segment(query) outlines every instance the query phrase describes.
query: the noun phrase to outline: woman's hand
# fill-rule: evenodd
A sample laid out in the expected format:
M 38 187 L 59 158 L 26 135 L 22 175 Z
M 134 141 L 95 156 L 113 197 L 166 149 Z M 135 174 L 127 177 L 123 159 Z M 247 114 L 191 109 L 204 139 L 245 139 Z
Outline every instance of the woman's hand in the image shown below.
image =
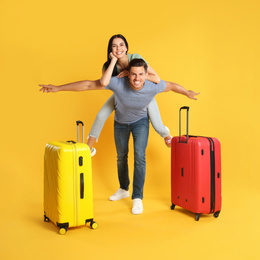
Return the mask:
M 115 57 L 112 52 L 110 52 L 109 57 L 112 61 L 113 60 L 117 61 L 116 55 Z
M 38 91 L 42 91 L 44 93 L 55 92 L 59 91 L 59 87 L 54 85 L 48 84 L 50 85 L 43 85 L 41 84 L 38 86 L 43 87 Z
M 129 71 L 127 70 L 125 70 L 121 72 L 117 75 L 118 78 L 127 77 L 129 76 Z

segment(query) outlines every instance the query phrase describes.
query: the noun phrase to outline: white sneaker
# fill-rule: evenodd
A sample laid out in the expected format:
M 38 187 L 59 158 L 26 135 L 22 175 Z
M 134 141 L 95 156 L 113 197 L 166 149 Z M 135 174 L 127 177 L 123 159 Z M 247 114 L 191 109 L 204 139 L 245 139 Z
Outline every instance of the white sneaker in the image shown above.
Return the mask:
M 96 150 L 93 146 L 91 153 L 91 157 L 92 157 L 96 154 Z
M 109 197 L 109 200 L 114 201 L 120 200 L 121 199 L 126 198 L 130 196 L 129 191 L 127 191 L 123 189 L 119 188 L 116 192 L 116 193 Z
M 139 198 L 135 198 L 137 199 L 133 199 L 133 203 L 132 214 L 141 214 L 143 211 L 143 207 L 142 200 Z

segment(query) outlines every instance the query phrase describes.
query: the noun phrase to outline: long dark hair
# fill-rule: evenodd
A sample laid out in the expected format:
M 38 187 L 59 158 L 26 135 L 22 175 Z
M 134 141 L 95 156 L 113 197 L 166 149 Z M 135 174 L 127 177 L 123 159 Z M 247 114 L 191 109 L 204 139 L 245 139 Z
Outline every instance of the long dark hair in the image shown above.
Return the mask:
M 126 39 L 123 35 L 119 34 L 116 35 L 113 35 L 110 39 L 108 44 L 107 53 L 107 61 L 104 63 L 103 68 L 105 70 L 107 69 L 110 64 L 111 60 L 109 57 L 109 56 L 112 51 L 112 43 L 115 38 L 121 38 L 124 42 L 127 48 L 126 54 L 128 50 L 128 43 Z M 112 75 L 113 76 L 119 75 L 118 74 L 116 67 L 115 65 Z

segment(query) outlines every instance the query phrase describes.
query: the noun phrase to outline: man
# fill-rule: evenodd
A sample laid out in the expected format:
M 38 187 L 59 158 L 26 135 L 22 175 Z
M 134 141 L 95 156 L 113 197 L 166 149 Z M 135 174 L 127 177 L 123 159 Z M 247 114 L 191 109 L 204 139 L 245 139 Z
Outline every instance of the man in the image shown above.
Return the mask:
M 116 63 L 116 58 L 112 56 L 110 65 L 100 80 L 94 81 L 84 81 L 72 83 L 60 86 L 46 85 L 42 85 L 41 91 L 46 92 L 69 91 L 78 91 L 104 89 L 112 90 L 115 95 L 115 111 L 114 134 L 117 153 L 117 159 L 118 175 L 120 187 L 109 199 L 113 201 L 119 200 L 123 198 L 129 197 L 129 184 L 130 184 L 128 172 L 128 146 L 130 135 L 132 132 L 134 144 L 134 168 L 133 191 L 132 195 L 133 203 L 132 214 L 140 214 L 144 211 L 142 202 L 143 196 L 143 188 L 145 179 L 146 167 L 146 160 L 145 156 L 149 132 L 149 121 L 147 113 L 147 107 L 156 94 L 163 92 L 172 91 L 185 95 L 189 98 L 196 100 L 195 96 L 199 94 L 192 91 L 188 91 L 176 83 L 161 81 L 157 84 L 151 82 L 146 80 L 147 76 L 147 65 L 143 59 L 135 59 L 130 62 L 129 69 L 129 76 L 123 78 L 111 77 L 113 69 Z

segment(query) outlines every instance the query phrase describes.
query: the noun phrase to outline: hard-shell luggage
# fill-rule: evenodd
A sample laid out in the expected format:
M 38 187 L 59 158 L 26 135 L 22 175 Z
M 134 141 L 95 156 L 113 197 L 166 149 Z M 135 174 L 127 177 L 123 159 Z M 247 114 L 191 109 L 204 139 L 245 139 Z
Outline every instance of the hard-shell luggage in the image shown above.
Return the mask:
M 46 222 L 50 220 L 51 221 L 60 228 L 60 234 L 65 234 L 68 228 L 89 224 L 93 229 L 97 228 L 97 224 L 93 221 L 93 202 L 92 179 L 92 175 L 91 156 L 90 149 L 87 144 L 84 144 L 84 125 L 81 121 L 77 121 L 77 128 L 78 138 L 77 143 L 73 141 L 61 142 L 50 142 L 46 144 L 44 159 L 44 219 Z M 82 143 L 79 143 L 79 125 L 82 124 Z
M 215 218 L 218 218 L 221 208 L 221 158 L 220 143 L 218 139 L 209 137 L 193 136 L 189 136 L 188 130 L 189 112 L 189 107 L 182 107 L 179 112 L 179 136 L 174 137 L 172 138 L 171 163 L 171 209 L 173 210 L 176 205 L 188 210 L 196 214 L 196 220 L 198 221 L 201 214 L 208 214 L 213 213 Z M 181 136 L 181 110 L 187 110 L 187 135 Z

